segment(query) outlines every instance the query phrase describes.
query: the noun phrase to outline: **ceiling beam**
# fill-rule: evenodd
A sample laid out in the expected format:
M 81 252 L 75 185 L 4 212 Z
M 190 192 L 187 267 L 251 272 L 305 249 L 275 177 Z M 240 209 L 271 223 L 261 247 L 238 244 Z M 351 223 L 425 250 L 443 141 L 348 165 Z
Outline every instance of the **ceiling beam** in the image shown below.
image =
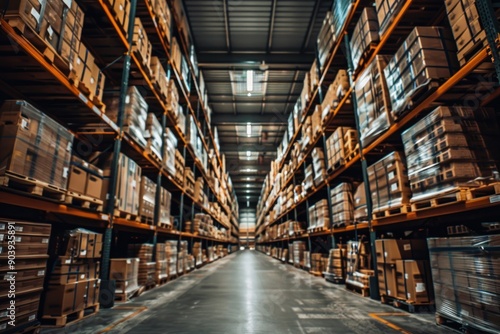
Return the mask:
M 268 35 L 267 51 L 270 52 L 272 48 L 273 34 L 274 30 L 275 18 L 276 14 L 277 0 L 273 0 L 272 3 L 272 9 Z
M 221 149 L 224 153 L 233 152 L 243 152 L 247 151 L 262 152 L 276 152 L 277 148 L 273 145 L 269 145 L 247 144 L 242 144 L 238 145 L 234 144 L 226 145 L 228 144 L 223 144 L 222 146 L 221 144 Z
M 230 33 L 229 26 L 228 7 L 228 0 L 223 0 L 224 21 L 225 29 L 226 47 L 228 52 L 231 52 Z
M 288 116 L 284 115 L 281 113 L 270 113 L 260 114 L 261 113 L 252 114 L 254 113 L 242 114 L 241 113 L 236 116 L 231 114 L 218 114 L 212 115 L 211 121 L 213 125 L 220 124 L 239 124 L 243 123 L 262 124 L 270 124 L 274 125 L 287 124 L 288 122 Z
M 301 70 L 308 71 L 313 63 L 315 57 L 314 53 L 296 53 L 298 52 L 285 53 L 247 52 L 249 53 L 239 52 L 241 53 L 235 52 L 230 53 L 226 52 L 197 52 L 198 66 L 203 69 L 225 69 L 237 67 L 238 68 L 249 68 L 257 69 L 262 61 L 265 61 L 269 68 L 269 70 L 278 70 L 282 69 L 295 70 Z
M 308 29 L 302 46 L 302 50 L 306 49 L 310 41 L 311 35 L 315 24 L 316 18 L 317 17 L 321 0 L 316 0 L 315 6 L 312 14 L 310 18 Z

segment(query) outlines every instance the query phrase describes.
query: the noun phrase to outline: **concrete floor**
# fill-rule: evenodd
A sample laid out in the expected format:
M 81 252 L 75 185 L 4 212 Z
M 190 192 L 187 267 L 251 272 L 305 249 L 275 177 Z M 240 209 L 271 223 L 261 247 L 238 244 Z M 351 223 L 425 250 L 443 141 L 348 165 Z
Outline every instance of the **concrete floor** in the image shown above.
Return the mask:
M 357 333 L 361 334 L 384 333 L 452 333 L 448 330 L 435 326 L 433 313 L 423 314 L 409 314 L 348 291 L 341 285 L 334 285 L 319 277 L 315 277 L 304 271 L 278 261 L 255 251 L 246 250 L 231 255 L 172 281 L 163 286 L 147 292 L 125 304 L 119 304 L 112 309 L 101 310 L 98 314 L 62 329 L 45 329 L 41 333 L 80 333 L 84 334 L 109 333 L 151 334 L 156 333 L 227 333 L 231 334 L 252 333 Z

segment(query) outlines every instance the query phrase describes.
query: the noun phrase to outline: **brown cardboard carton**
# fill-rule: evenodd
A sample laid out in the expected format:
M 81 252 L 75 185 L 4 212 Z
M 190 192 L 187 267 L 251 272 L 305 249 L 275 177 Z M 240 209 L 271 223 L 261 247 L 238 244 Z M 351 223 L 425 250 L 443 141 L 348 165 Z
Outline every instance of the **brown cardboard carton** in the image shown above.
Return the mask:
M 401 299 L 417 303 L 429 303 L 432 299 L 430 289 L 431 283 L 429 263 L 426 261 L 404 260 L 396 260 L 396 267 L 397 289 L 397 296 Z
M 377 263 L 393 263 L 397 260 L 406 259 L 425 259 L 428 253 L 427 248 L 427 244 L 425 239 L 410 239 L 406 240 L 386 239 L 380 239 L 375 241 Z
M 60 316 L 84 309 L 85 307 L 85 297 L 87 290 L 87 285 L 88 281 L 81 281 L 81 282 L 62 285 L 49 285 L 45 292 L 45 300 L 43 308 L 43 314 L 49 316 Z
M 377 263 L 377 271 L 379 286 L 379 290 L 381 295 L 393 297 L 397 297 L 396 273 L 396 268 L 394 264 L 389 264 Z
M 68 191 L 74 192 L 78 194 L 84 194 L 85 192 L 87 180 L 88 175 L 86 171 L 88 168 L 88 163 L 77 157 L 73 155 L 70 170 L 68 184 Z
M 26 222 L 22 221 L 8 220 L 0 219 L 0 233 L 9 231 L 9 224 L 13 224 L 15 226 L 14 230 L 16 231 L 16 236 L 23 235 L 34 235 L 41 236 L 50 237 L 51 228 L 50 224 L 37 223 L 33 222 Z
M 98 199 L 101 198 L 101 194 L 103 185 L 103 171 L 100 169 L 90 164 L 88 169 L 86 186 L 85 195 Z

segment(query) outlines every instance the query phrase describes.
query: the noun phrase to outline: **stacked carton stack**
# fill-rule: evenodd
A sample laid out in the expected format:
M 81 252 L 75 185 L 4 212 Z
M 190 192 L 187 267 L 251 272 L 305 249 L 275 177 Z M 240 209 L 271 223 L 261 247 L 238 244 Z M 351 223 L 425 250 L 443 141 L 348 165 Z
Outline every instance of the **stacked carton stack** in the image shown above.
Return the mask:
M 347 244 L 347 260 L 346 283 L 347 285 L 356 287 L 366 291 L 369 289 L 369 277 L 374 275 L 374 271 L 369 269 L 370 265 L 370 257 L 368 245 L 366 243 L 359 241 L 349 241 Z M 365 293 L 362 294 L 366 297 Z
M 151 79 L 163 101 L 167 102 L 168 92 L 168 88 L 169 82 L 168 82 L 166 73 L 161 61 L 158 57 L 154 56 L 150 60 L 151 75 Z
M 114 15 L 118 22 L 120 27 L 127 36 L 128 33 L 128 29 L 131 5 L 129 0 L 105 0 L 109 5 Z
M 128 90 L 126 101 L 127 101 L 124 112 L 123 127 L 124 131 L 128 133 L 133 138 L 144 148 L 148 145 L 144 136 L 148 117 L 148 105 L 136 86 L 131 86 Z M 118 119 L 119 105 L 119 98 L 115 97 L 107 101 L 107 115 L 112 121 L 116 123 Z
M 377 264 L 377 273 L 378 277 L 380 294 L 384 297 L 390 297 L 395 298 L 416 304 L 430 303 L 433 299 L 431 285 L 431 274 L 428 261 L 426 260 L 428 253 L 425 239 L 398 240 L 392 239 L 380 239 L 375 241 Z
M 154 244 L 128 244 L 128 254 L 130 257 L 139 258 L 138 279 L 138 284 L 142 286 L 150 286 L 156 283 L 155 277 L 156 263 L 152 261 Z
M 359 149 L 358 139 L 356 130 L 348 127 L 338 127 L 330 137 L 328 137 L 326 144 L 327 159 L 328 163 L 327 165 L 328 171 L 334 171 L 342 166 L 355 156 Z
M 66 203 L 73 203 L 78 200 L 84 201 L 88 202 L 88 208 L 95 208 L 99 211 L 102 211 L 102 203 L 101 196 L 103 181 L 103 171 L 95 166 L 81 159 L 76 156 L 72 156 L 67 188 L 67 194 L 65 200 Z
M 194 174 L 191 168 L 190 167 L 186 167 L 184 171 L 184 183 L 183 181 L 184 189 L 185 191 L 193 196 L 194 196 L 195 184 L 195 179 Z
M 11 328 L 13 333 L 17 328 L 22 328 L 31 324 L 38 326 L 37 317 L 40 298 L 42 294 L 47 263 L 48 244 L 51 232 L 51 225 L 46 224 L 14 221 L 0 220 L 0 250 L 0 258 L 1 262 L 0 269 L 0 291 L 0 305 L 2 309 L 2 316 L 0 320 L 0 332 Z M 16 246 L 16 257 L 14 263 L 8 252 L 9 238 L 12 234 L 15 230 Z M 15 312 L 15 326 L 10 326 L 11 318 L 7 316 L 12 314 L 12 308 Z M 15 284 L 15 305 L 12 306 L 13 297 L 11 284 Z M 18 273 L 13 276 L 12 272 Z
M 405 210 L 409 202 L 411 194 L 408 184 L 408 178 L 404 158 L 402 154 L 398 152 L 393 152 L 388 155 L 374 164 L 368 167 L 367 171 L 371 189 L 371 195 L 373 206 L 373 213 L 383 216 L 391 210 L 396 209 L 401 213 Z
M 105 75 L 100 70 L 95 62 L 95 58 L 82 41 L 79 45 L 78 47 L 77 45 L 78 53 L 71 52 L 69 55 L 71 72 L 69 78 L 73 83 L 76 86 L 90 98 L 97 105 L 102 104 L 105 80 Z
M 454 192 L 461 187 L 474 186 L 473 180 L 479 177 L 491 177 L 497 169 L 498 153 L 496 140 L 498 133 L 494 114 L 488 109 L 482 109 L 443 107 L 438 107 L 402 134 L 407 160 L 408 174 L 412 195 L 412 202 L 453 193 L 450 195 L 455 196 Z
M 312 189 L 314 182 L 313 165 L 311 164 L 307 165 L 306 164 L 305 173 L 305 177 L 303 182 L 302 183 L 302 187 L 305 193 L 309 192 Z
M 401 0 L 375 0 L 377 15 L 380 28 L 380 34 L 382 35 L 394 19 L 394 18 L 398 13 L 405 1 Z
M 329 255 L 326 268 L 326 272 L 332 279 L 337 280 L 344 280 L 346 275 L 347 267 L 347 257 L 345 245 L 339 245 L 339 248 L 334 249 L 330 249 Z
M 160 203 L 160 210 L 159 225 L 171 229 L 173 225 L 172 220 L 173 216 L 171 216 L 171 200 L 172 196 L 170 192 L 164 188 L 162 186 L 161 190 Z
M 139 208 L 138 213 L 142 221 L 151 225 L 153 225 L 154 221 L 154 216 L 156 195 L 157 185 L 155 183 L 145 176 L 141 176 L 141 180 L 139 194 Z
M 123 258 L 121 259 L 117 258 L 110 260 L 110 279 L 115 280 L 116 288 L 115 293 L 117 298 L 123 301 L 127 301 L 128 297 L 133 295 L 139 288 L 138 280 L 139 262 L 140 260 L 137 258 Z
M 63 234 L 55 236 L 52 244 L 55 251 L 49 262 L 48 283 L 48 287 L 45 291 L 44 295 L 43 318 L 50 320 L 76 313 L 88 308 L 92 307 L 94 311 L 98 310 L 99 298 L 99 289 L 100 285 L 99 272 L 100 264 L 98 260 L 101 256 L 102 246 L 102 234 L 97 233 L 83 229 L 68 230 Z
M 397 119 L 404 115 L 406 110 L 411 107 L 413 97 L 418 95 L 420 91 L 424 92 L 428 89 L 434 86 L 438 86 L 438 82 L 449 78 L 454 74 L 458 67 L 458 63 L 455 55 L 456 49 L 455 42 L 446 29 L 439 27 L 415 27 L 415 28 L 389 62 L 384 72 L 389 90 L 393 117 Z
M 354 202 L 354 221 L 359 223 L 368 221 L 368 213 L 366 201 L 366 197 L 365 184 L 362 182 L 357 186 L 353 196 Z
M 176 148 L 178 144 L 178 141 L 173 132 L 170 128 L 165 128 L 165 135 L 163 143 L 163 154 L 162 156 L 163 160 L 163 164 L 171 175 L 175 177 L 177 172 L 177 168 L 184 167 L 184 161 L 181 154 L 178 158 Z
M 499 311 L 500 292 L 498 288 L 498 281 L 500 277 L 500 266 L 498 246 L 500 245 L 500 237 L 496 235 L 484 236 L 448 238 L 434 238 L 428 239 L 430 258 L 435 295 L 436 310 L 439 324 L 449 319 L 466 326 L 471 330 L 476 330 L 483 333 L 498 333 L 500 329 L 500 315 Z
M 335 40 L 334 38 L 335 28 L 333 25 L 333 16 L 331 11 L 328 11 L 324 20 L 323 21 L 322 27 L 319 34 L 317 39 L 318 51 L 318 57 L 321 69 L 323 69 L 329 56 Z
M 154 113 L 148 113 L 147 115 L 145 131 L 144 132 L 144 137 L 147 143 L 146 146 L 146 151 L 161 160 L 166 159 L 166 158 L 162 152 L 162 147 L 163 143 L 162 138 L 163 135 L 162 126 Z M 166 166 L 166 161 L 162 163 Z
M 294 259 L 295 255 L 294 251 L 294 247 L 293 243 L 289 243 L 288 248 L 288 255 L 289 255 L 288 259 L 288 263 L 293 264 L 294 264 Z
M 0 176 L 6 177 L 2 184 L 9 184 L 9 177 L 13 180 L 30 178 L 35 180 L 27 191 L 39 195 L 46 195 L 47 191 L 55 190 L 55 194 L 60 200 L 66 191 L 68 179 L 68 172 L 70 165 L 73 136 L 70 132 L 53 120 L 26 102 L 18 100 L 10 100 L 5 102 L 0 110 L 0 141 L 2 145 L 0 152 Z
M 379 25 L 377 19 L 377 14 L 375 8 L 371 7 L 365 7 L 362 12 L 361 16 L 357 23 L 353 33 L 353 36 L 350 42 L 352 60 L 354 72 L 358 68 L 367 51 L 374 47 L 380 41 L 379 30 Z
M 360 136 L 360 140 L 364 148 L 375 139 L 389 128 L 393 121 L 390 112 L 391 107 L 389 93 L 383 71 L 391 57 L 387 56 L 377 55 L 364 71 L 360 73 L 355 85 L 355 90 L 357 106 L 356 110 L 359 120 Z
M 181 185 L 183 185 L 184 179 L 184 173 L 183 173 L 185 165 L 185 161 L 184 158 L 180 152 L 176 149 L 175 150 L 175 174 L 173 174 L 174 177 L 177 182 Z
M 311 256 L 310 251 L 304 251 L 303 256 L 304 261 L 303 262 L 303 268 L 309 270 L 311 269 Z
M 293 245 L 293 263 L 295 267 L 300 267 L 304 265 L 304 253 L 306 250 L 305 242 L 303 241 L 294 241 L 292 245 Z
M 353 197 L 352 184 L 348 183 L 341 183 L 330 191 L 332 210 L 333 226 L 347 226 L 352 224 L 354 220 L 354 202 Z
M 180 244 L 177 262 L 177 270 L 178 274 L 183 274 L 186 272 L 187 260 L 188 255 L 187 252 L 188 242 L 185 240 L 181 241 L 180 240 Z
M 329 87 L 321 105 L 321 120 L 324 124 L 328 118 L 334 111 L 338 106 L 340 102 L 344 97 L 347 93 L 350 87 L 349 78 L 346 70 L 340 69 L 337 73 L 335 79 Z
M 311 157 L 312 155 L 314 174 L 314 182 L 315 186 L 319 186 L 318 185 L 325 180 L 326 174 L 325 163 L 324 154 L 322 149 L 318 147 L 315 147 L 312 152 Z
M 311 255 L 310 253 L 311 263 L 311 269 L 310 271 L 316 275 L 320 275 L 322 274 L 324 270 L 323 263 L 323 254 L 319 253 L 312 253 Z
M 201 242 L 194 242 L 192 252 L 193 257 L 194 255 L 195 261 L 195 265 L 197 266 L 201 266 L 203 263 L 202 245 Z
M 166 255 L 166 247 L 165 243 L 157 243 L 155 252 L 156 252 L 155 257 L 156 261 L 155 280 L 157 284 L 164 282 L 165 282 L 168 277 L 168 261 Z
M 208 262 L 210 263 L 214 261 L 215 259 L 215 250 L 213 246 L 209 246 L 207 249 L 208 257 Z
M 334 39 L 339 39 L 343 36 L 340 35 L 342 31 L 343 26 L 346 24 L 346 20 L 353 7 L 354 2 L 351 0 L 338 0 L 334 2 L 332 12 L 333 10 L 333 17 L 334 35 Z
M 136 17 L 134 23 L 134 30 L 133 37 L 132 50 L 143 66 L 145 71 L 149 76 L 151 73 L 150 66 L 151 60 L 152 46 L 148 38 L 146 30 L 144 28 L 140 18 Z
M 330 226 L 330 220 L 329 216 L 328 203 L 327 199 L 323 199 L 318 202 L 314 205 L 309 208 L 309 226 L 308 231 L 311 232 L 317 230 L 322 230 L 320 231 L 327 230 Z
M 168 277 L 172 277 L 177 275 L 177 261 L 178 245 L 178 241 L 172 240 L 167 240 L 165 243 L 165 252 L 168 263 Z

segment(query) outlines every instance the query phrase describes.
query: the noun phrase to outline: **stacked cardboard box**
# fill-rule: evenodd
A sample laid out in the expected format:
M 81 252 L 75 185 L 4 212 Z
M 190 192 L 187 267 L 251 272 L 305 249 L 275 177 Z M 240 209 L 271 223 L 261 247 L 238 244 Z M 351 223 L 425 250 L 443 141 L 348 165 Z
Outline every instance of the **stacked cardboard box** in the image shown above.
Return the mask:
M 309 224 L 308 231 L 317 229 L 324 230 L 330 228 L 330 219 L 328 205 L 328 200 L 324 199 L 318 202 L 314 205 L 309 208 Z
M 383 35 L 385 31 L 398 13 L 405 1 L 401 0 L 375 0 L 377 15 L 380 28 L 380 35 Z
M 306 269 L 310 270 L 311 268 L 311 262 L 310 251 L 304 251 L 303 254 L 303 265 L 302 265 L 304 269 Z
M 73 136 L 69 131 L 47 116 L 26 102 L 18 100 L 10 100 L 5 102 L 0 110 L 0 140 L 2 149 L 0 153 L 0 174 L 11 177 L 31 178 L 41 182 L 41 186 L 50 185 L 63 191 L 67 189 L 68 172 L 70 165 Z
M 302 186 L 303 190 L 307 193 L 310 189 L 312 189 L 314 181 L 313 172 L 313 166 L 311 163 L 310 165 L 306 165 L 305 172 L 305 177 L 303 183 L 302 181 Z
M 155 270 L 155 274 L 154 278 L 156 283 L 158 284 L 165 281 L 168 277 L 168 261 L 166 255 L 165 243 L 158 243 L 156 244 L 155 255 L 156 265 Z
M 112 9 L 119 25 L 122 29 L 126 36 L 128 33 L 128 29 L 130 17 L 130 0 L 105 0 L 109 5 Z
M 360 136 L 360 140 L 364 148 L 382 133 L 386 131 L 393 122 L 390 112 L 391 106 L 389 92 L 383 72 L 390 58 L 389 56 L 377 55 L 364 71 L 360 73 L 355 85 L 355 90 L 357 106 L 357 113 L 359 120 Z
M 151 78 L 154 85 L 163 101 L 167 102 L 169 84 L 165 70 L 160 59 L 160 58 L 152 55 L 150 63 L 151 73 Z
M 128 244 L 128 254 L 130 257 L 139 258 L 138 277 L 138 284 L 142 286 L 150 286 L 155 284 L 156 263 L 152 261 L 154 244 Z
M 192 255 L 194 256 L 195 260 L 195 265 L 197 266 L 201 266 L 203 263 L 203 257 L 202 246 L 201 242 L 194 242 L 192 250 Z
M 146 30 L 144 28 L 140 18 L 136 17 L 134 21 L 134 29 L 132 47 L 132 51 L 137 57 L 142 64 L 144 69 L 149 76 L 151 75 L 151 69 L 150 69 L 152 50 L 152 46 L 148 38 Z
M 110 279 L 115 280 L 116 288 L 115 293 L 121 300 L 126 301 L 128 296 L 134 294 L 139 288 L 138 282 L 139 262 L 139 258 L 115 258 L 110 260 Z
M 104 177 L 101 198 L 105 203 L 106 206 L 109 199 L 109 184 L 112 177 L 117 177 L 116 192 L 116 196 L 114 200 L 114 206 L 116 210 L 133 215 L 137 215 L 139 207 L 139 188 L 141 181 L 141 167 L 131 159 L 121 153 L 118 158 L 119 161 L 117 175 L 111 175 L 112 173 L 111 167 L 113 158 L 113 153 L 106 152 L 106 153 L 97 152 L 91 161 L 96 161 L 96 165 L 100 168 L 102 168 Z M 117 215 L 120 213 L 116 212 L 114 213 Z
M 168 158 L 162 153 L 162 147 L 163 143 L 162 139 L 163 135 L 162 125 L 158 120 L 155 114 L 149 112 L 147 115 L 146 123 L 144 131 L 144 137 L 147 143 L 146 146 L 146 151 L 161 160 Z M 164 160 L 163 164 L 165 165 L 168 163 Z
M 341 279 L 345 279 L 347 270 L 347 262 L 346 245 L 339 245 L 340 248 L 330 249 L 329 254 L 327 265 L 325 269 L 326 272 L 333 275 L 336 278 Z
M 177 273 L 177 268 L 178 246 L 178 241 L 174 240 L 167 240 L 165 243 L 165 251 L 166 257 L 168 264 L 168 276 L 171 277 L 176 276 L 178 272 Z
M 500 239 L 498 235 L 486 235 L 484 236 L 448 238 L 431 238 L 427 240 L 429 248 L 435 295 L 436 309 L 438 315 L 465 325 L 469 328 L 478 330 L 485 333 L 498 333 L 500 329 L 500 314 L 499 310 L 500 292 L 498 286 L 498 280 L 500 276 L 500 264 L 498 248 L 500 244 Z
M 393 118 L 397 119 L 404 115 L 405 111 L 411 106 L 412 98 L 417 95 L 420 91 L 424 91 L 441 81 L 449 78 L 454 74 L 458 67 L 458 63 L 456 57 L 456 47 L 455 42 L 449 33 L 445 28 L 437 27 L 415 27 L 390 61 L 384 71 L 390 96 Z
M 198 203 L 203 203 L 205 202 L 204 183 L 204 178 L 202 177 L 198 177 L 196 180 L 194 190 L 194 197 L 197 202 L 198 200 Z
M 183 274 L 187 272 L 187 267 L 188 253 L 187 247 L 188 245 L 186 240 L 181 240 L 179 246 L 179 250 L 177 260 L 177 273 L 179 274 Z
M 339 168 L 343 165 L 348 161 L 353 158 L 355 153 L 358 151 L 359 147 L 358 139 L 356 130 L 346 127 L 338 127 L 330 137 L 328 137 L 326 144 L 327 160 L 328 162 L 327 167 L 329 171 L 333 171 Z
M 100 201 L 103 182 L 103 171 L 95 166 L 73 155 L 71 161 L 67 188 L 69 196 L 82 195 L 91 199 L 99 199 L 99 203 L 103 203 Z
M 333 39 L 336 40 L 341 38 L 342 27 L 346 24 L 346 20 L 353 6 L 353 0 L 339 0 L 334 2 L 332 10 L 333 12 L 333 20 L 334 34 Z
M 375 8 L 371 7 L 365 7 L 363 10 L 354 30 L 352 38 L 350 42 L 351 54 L 354 70 L 355 71 L 365 55 L 365 53 L 375 46 L 380 41 L 379 31 L 379 27 L 377 19 L 377 14 Z
M 210 246 L 207 248 L 208 258 L 208 262 L 210 263 L 214 261 L 215 261 L 216 257 L 215 259 L 215 248 L 214 246 Z
M 139 203 L 138 214 L 141 218 L 142 221 L 152 225 L 154 223 L 154 221 L 156 194 L 157 187 L 156 183 L 151 180 L 146 176 L 142 176 L 141 179 L 139 191 Z
M 195 182 L 194 174 L 190 167 L 186 167 L 184 171 L 183 185 L 185 191 L 193 196 L 194 196 Z
M 461 187 L 467 187 L 474 186 L 473 180 L 479 177 L 491 177 L 497 168 L 498 152 L 495 139 L 498 133 L 494 114 L 488 109 L 483 109 L 444 107 L 438 107 L 402 134 L 407 160 L 408 173 L 412 194 L 412 202 L 452 192 Z
M 294 241 L 292 245 L 293 245 L 293 260 L 294 266 L 299 267 L 304 265 L 304 253 L 306 250 L 305 242 L 303 241 Z
M 167 42 L 170 42 L 171 28 L 171 19 L 172 21 L 171 13 L 169 7 L 165 1 L 161 0 L 151 0 L 153 10 L 159 29 L 163 32 L 162 36 L 164 36 Z
M 95 61 L 95 57 L 93 55 L 88 49 L 82 41 L 77 49 L 79 49 L 78 53 L 70 53 L 71 61 L 70 67 L 71 71 L 70 78 L 79 89 L 89 96 L 94 102 L 101 102 L 103 98 L 104 87 L 105 83 L 105 75 L 100 70 Z
M 340 102 L 344 97 L 347 93 L 350 87 L 349 78 L 346 70 L 340 69 L 337 73 L 335 79 L 329 87 L 324 99 L 321 105 L 321 117 L 322 123 L 326 122 L 327 118 L 331 115 L 338 106 Z
M 43 318 L 48 318 L 65 316 L 85 309 L 91 307 L 97 307 L 99 300 L 99 291 L 100 285 L 99 272 L 100 264 L 98 260 L 101 256 L 102 246 L 102 234 L 83 229 L 68 230 L 63 234 L 54 236 L 51 244 L 54 251 L 49 262 L 47 280 L 46 278 L 47 287 L 44 292 L 43 299 Z
M 353 195 L 352 184 L 348 183 L 341 183 L 330 191 L 332 210 L 333 226 L 347 226 L 352 224 L 354 220 L 354 204 Z
M 368 244 L 364 242 L 360 241 L 348 241 L 347 246 L 347 255 L 346 259 L 347 263 L 346 279 L 346 283 L 363 289 L 369 289 L 369 277 L 374 275 L 374 271 L 369 269 L 370 267 L 370 256 Z
M 312 152 L 311 155 L 313 163 L 314 175 L 314 182 L 315 186 L 317 186 L 326 179 L 326 175 L 325 162 L 323 149 L 319 147 L 315 147 Z
M 288 263 L 293 264 L 294 264 L 295 258 L 294 247 L 293 243 L 289 243 L 288 246 L 288 255 L 289 255 L 288 259 Z
M 314 272 L 315 274 L 319 274 L 323 273 L 324 269 L 325 269 L 323 265 L 323 254 L 319 253 L 312 253 L 310 254 L 311 262 L 311 272 Z
M 425 239 L 411 239 L 407 240 L 385 239 L 380 239 L 375 241 L 375 245 L 377 262 L 377 271 L 380 295 L 396 298 L 414 303 L 429 303 L 432 299 L 432 294 L 429 263 L 425 261 L 428 253 Z
M 353 217 L 355 222 L 367 222 L 368 220 L 368 214 L 366 201 L 366 197 L 365 184 L 362 182 L 357 186 L 353 196 L 354 200 L 354 215 Z
M 401 208 L 408 204 L 410 199 L 411 193 L 408 184 L 408 179 L 404 157 L 400 152 L 394 151 L 374 164 L 368 167 L 367 171 L 371 189 L 371 195 L 374 213 L 383 212 L 386 210 Z
M 318 56 L 320 68 L 323 69 L 327 61 L 335 41 L 334 35 L 335 31 L 335 28 L 333 24 L 333 16 L 331 11 L 328 11 L 324 20 L 323 21 L 322 27 L 319 34 L 317 40 L 318 50 Z
M 170 192 L 169 191 L 162 187 L 161 189 L 160 202 L 160 214 L 159 221 L 158 223 L 163 226 L 171 228 L 173 225 L 171 213 L 171 202 L 172 196 Z
M 0 280 L 0 304 L 2 311 L 0 315 L 0 331 L 3 332 L 8 329 L 14 331 L 30 324 L 38 324 L 37 318 L 39 303 L 43 288 L 48 256 L 48 247 L 51 230 L 51 225 L 47 224 L 24 222 L 0 219 L 0 276 L 4 279 Z M 12 235 L 11 231 L 15 231 L 16 247 L 16 254 L 14 263 L 8 252 L 8 245 Z M 11 326 L 12 314 L 15 314 L 15 327 Z M 14 289 L 15 299 L 11 296 Z M 14 271 L 18 274 L 12 275 Z M 14 307 L 11 305 L 15 301 Z

